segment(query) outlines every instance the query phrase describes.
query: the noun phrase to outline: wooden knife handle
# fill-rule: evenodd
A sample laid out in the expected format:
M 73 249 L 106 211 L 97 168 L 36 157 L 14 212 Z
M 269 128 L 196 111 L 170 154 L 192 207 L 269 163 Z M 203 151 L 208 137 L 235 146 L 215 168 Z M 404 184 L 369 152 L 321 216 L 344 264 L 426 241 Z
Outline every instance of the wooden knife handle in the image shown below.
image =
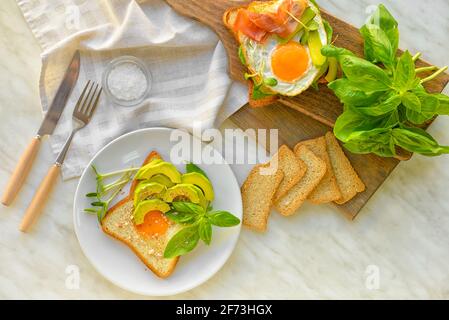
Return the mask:
M 23 232 L 27 232 L 30 227 L 40 214 L 55 184 L 60 172 L 60 164 L 54 164 L 50 169 L 40 185 L 31 202 L 26 211 L 19 228 Z
M 23 185 L 29 173 L 35 159 L 41 143 L 41 136 L 36 136 L 31 141 L 21 157 L 9 180 L 1 200 L 1 203 L 6 206 L 9 206 L 13 201 Z

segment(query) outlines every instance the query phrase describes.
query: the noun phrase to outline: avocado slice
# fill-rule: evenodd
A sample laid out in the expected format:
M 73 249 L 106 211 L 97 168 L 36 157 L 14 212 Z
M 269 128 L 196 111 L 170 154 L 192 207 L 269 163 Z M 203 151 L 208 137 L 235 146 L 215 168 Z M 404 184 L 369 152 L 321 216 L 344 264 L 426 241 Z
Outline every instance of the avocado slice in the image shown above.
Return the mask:
M 163 185 L 167 188 L 169 188 L 175 185 L 166 175 L 160 174 L 158 174 L 153 176 L 148 180 L 146 181 L 155 182 Z
M 162 174 L 166 176 L 174 183 L 181 183 L 181 175 L 178 171 L 176 167 L 171 163 L 162 161 L 155 164 L 152 162 L 140 168 L 136 175 L 136 179 L 140 180 L 144 180 L 149 179 L 158 174 Z
M 321 50 L 323 46 L 321 40 L 320 35 L 318 31 L 312 31 L 309 36 L 308 43 L 310 53 L 312 61 L 314 66 L 318 68 L 322 66 L 326 61 L 326 57 L 325 57 L 321 54 Z
M 189 201 L 193 203 L 198 204 L 200 203 L 200 198 L 197 191 L 192 184 L 185 184 L 181 183 L 174 186 L 168 189 L 167 190 L 164 195 L 163 200 L 167 202 L 172 202 L 177 200 L 177 198 L 181 198 L 184 200 Z
M 155 211 L 160 211 L 164 213 L 168 212 L 170 210 L 170 206 L 165 202 L 159 199 L 153 199 L 149 200 L 141 201 L 134 210 L 133 219 L 134 217 L 134 223 L 137 225 L 142 224 L 144 221 L 145 216 L 148 212 Z
M 167 189 L 166 186 L 155 182 L 143 181 L 137 185 L 137 186 L 134 193 L 134 207 L 137 207 L 138 203 L 147 198 L 150 197 L 162 198 L 165 191 Z
M 212 185 L 208 178 L 201 174 L 196 172 L 190 172 L 192 173 L 187 173 L 182 175 L 182 183 L 185 184 L 191 184 L 195 185 L 201 189 L 206 199 L 206 200 L 211 201 L 214 199 L 214 193 Z
M 200 200 L 198 204 L 206 210 L 207 210 L 209 202 L 205 197 L 202 190 L 198 187 L 195 185 L 190 185 L 197 193 L 199 197 L 199 201 Z

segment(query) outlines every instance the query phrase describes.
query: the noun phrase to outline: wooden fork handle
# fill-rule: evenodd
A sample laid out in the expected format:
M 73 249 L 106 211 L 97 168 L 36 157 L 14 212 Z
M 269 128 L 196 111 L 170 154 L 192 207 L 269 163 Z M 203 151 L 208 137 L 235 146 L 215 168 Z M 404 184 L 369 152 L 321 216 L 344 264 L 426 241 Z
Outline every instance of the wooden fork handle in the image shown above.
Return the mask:
M 31 226 L 38 217 L 42 211 L 49 196 L 55 184 L 60 172 L 60 164 L 54 164 L 50 169 L 40 185 L 31 202 L 26 211 L 19 228 L 23 232 L 27 232 Z
M 6 206 L 9 206 L 13 201 L 23 185 L 30 171 L 38 151 L 40 147 L 41 141 L 41 137 L 36 135 L 32 140 L 27 147 L 19 160 L 9 180 L 1 200 L 1 203 Z

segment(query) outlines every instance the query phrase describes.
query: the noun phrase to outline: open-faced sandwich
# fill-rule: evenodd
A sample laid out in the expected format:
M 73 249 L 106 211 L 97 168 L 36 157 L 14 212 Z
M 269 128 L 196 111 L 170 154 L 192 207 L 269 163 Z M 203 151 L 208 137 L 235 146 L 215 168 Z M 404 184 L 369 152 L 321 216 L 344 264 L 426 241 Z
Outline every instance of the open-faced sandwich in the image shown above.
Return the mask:
M 91 198 L 98 198 L 92 204 L 93 208 L 84 209 L 89 212 L 97 214 L 103 231 L 107 234 L 127 245 L 142 261 L 145 265 L 159 277 L 166 278 L 172 274 L 180 256 L 192 251 L 201 239 L 208 246 L 211 242 L 213 226 L 224 227 L 231 227 L 239 224 L 240 220 L 229 212 L 213 210 L 211 204 L 214 199 L 214 190 L 211 182 L 204 172 L 197 166 L 191 163 L 186 165 L 186 173 L 182 174 L 172 163 L 163 160 L 157 152 L 153 151 L 149 155 L 141 167 L 101 175 L 94 169 L 97 176 L 97 191 L 86 195 Z M 109 203 L 130 180 L 134 173 L 129 195 L 108 210 Z M 111 177 L 119 172 L 125 174 L 116 181 L 109 184 L 104 184 L 104 177 Z M 109 200 L 103 201 L 104 196 Z
M 276 100 L 278 95 L 287 96 L 296 96 L 315 84 L 324 76 L 328 83 L 335 78 L 337 71 L 337 64 L 335 60 L 329 60 L 321 54 L 321 48 L 331 42 L 332 30 L 329 24 L 321 17 L 319 8 L 314 1 L 306 0 L 275 0 L 271 1 L 255 1 L 244 7 L 228 9 L 223 16 L 223 20 L 226 26 L 232 31 L 240 45 L 239 50 L 240 61 L 248 68 L 245 78 L 249 80 L 250 102 L 251 106 L 263 106 Z

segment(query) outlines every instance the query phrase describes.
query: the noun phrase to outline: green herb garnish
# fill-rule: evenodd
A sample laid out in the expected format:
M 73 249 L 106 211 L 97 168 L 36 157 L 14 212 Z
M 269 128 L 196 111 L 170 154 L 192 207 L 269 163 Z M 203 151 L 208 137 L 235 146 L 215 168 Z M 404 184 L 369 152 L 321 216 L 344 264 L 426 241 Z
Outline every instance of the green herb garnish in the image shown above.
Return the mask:
M 171 238 L 166 247 L 164 253 L 164 258 L 173 258 L 187 253 L 193 250 L 201 239 L 207 245 L 211 244 L 212 234 L 212 226 L 225 227 L 232 227 L 238 225 L 241 221 L 237 217 L 226 211 L 213 211 L 212 206 L 206 210 L 201 206 L 188 202 L 174 202 L 170 204 L 173 209 L 166 214 L 168 218 L 176 223 L 184 224 L 186 226 L 179 231 Z
M 129 183 L 132 178 L 133 174 L 139 170 L 139 168 L 132 168 L 121 170 L 116 171 L 104 174 L 100 174 L 94 165 L 91 165 L 92 169 L 96 177 L 96 192 L 91 192 L 86 194 L 86 197 L 96 199 L 91 204 L 92 208 L 87 208 L 83 210 L 88 213 L 97 215 L 98 221 L 101 222 L 105 215 L 108 209 L 110 204 L 114 198 L 118 195 L 124 186 Z M 105 180 L 121 174 L 121 176 L 116 180 L 110 183 L 105 184 Z
M 264 79 L 264 85 L 270 86 L 272 87 L 277 85 L 278 83 L 278 81 L 274 78 L 266 78 L 268 79 Z
M 383 5 L 379 5 L 377 10 L 360 30 L 362 36 L 364 40 L 364 52 L 365 58 L 358 58 L 349 50 L 329 45 L 322 48 L 322 52 L 324 56 L 336 58 L 345 76 L 328 84 L 344 105 L 344 112 L 338 118 L 334 127 L 334 133 L 337 138 L 342 141 L 347 149 L 354 153 L 373 153 L 380 156 L 393 157 L 397 155 L 397 148 L 430 156 L 435 156 L 449 152 L 449 147 L 439 145 L 432 136 L 420 128 L 437 115 L 449 115 L 449 97 L 441 94 L 429 94 L 422 85 L 433 79 L 445 71 L 448 67 L 440 68 L 434 67 L 416 68 L 415 63 L 420 57 L 420 53 L 413 56 L 407 51 L 398 56 L 399 31 L 397 22 Z M 427 77 L 418 77 L 425 72 L 435 72 Z

